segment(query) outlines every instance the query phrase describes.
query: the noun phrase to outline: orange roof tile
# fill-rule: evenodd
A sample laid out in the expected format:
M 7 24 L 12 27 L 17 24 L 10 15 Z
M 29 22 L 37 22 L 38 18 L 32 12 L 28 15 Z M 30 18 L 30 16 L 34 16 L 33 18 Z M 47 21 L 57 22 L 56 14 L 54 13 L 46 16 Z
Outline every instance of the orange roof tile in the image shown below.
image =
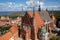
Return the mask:
M 9 38 L 13 35 L 11 34 L 13 33 L 10 32 L 6 33 L 6 34 L 2 36 L 0 40 L 9 40 Z
M 34 15 L 35 23 L 35 25 L 38 26 L 42 26 L 44 22 L 43 21 L 39 13 L 41 13 L 39 11 L 35 11 L 34 13 L 35 17 Z M 33 17 L 31 16 L 33 16 L 33 11 L 29 11 L 31 12 L 28 12 L 29 16 Z
M 15 25 L 14 23 L 10 29 L 10 31 L 5 34 L 1 36 L 0 35 L 0 40 L 8 40 L 14 35 L 12 34 L 18 31 L 16 23 Z
M 35 11 L 35 25 L 40 26 L 42 26 L 44 22 L 43 21 L 41 17 L 42 16 L 40 16 L 38 11 Z
M 32 11 L 28 11 L 30 12 L 27 12 L 30 17 L 32 17 L 33 16 L 33 12 Z
M 12 24 L 12 28 L 11 26 L 10 30 L 13 34 L 14 33 L 18 31 L 18 29 L 15 23 L 13 26 Z

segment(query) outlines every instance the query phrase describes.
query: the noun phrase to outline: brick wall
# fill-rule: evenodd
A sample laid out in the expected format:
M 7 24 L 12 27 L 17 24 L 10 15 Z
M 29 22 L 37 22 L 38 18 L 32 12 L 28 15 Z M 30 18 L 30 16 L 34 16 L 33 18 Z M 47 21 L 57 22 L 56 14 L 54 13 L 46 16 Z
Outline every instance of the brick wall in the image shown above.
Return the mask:
M 34 13 L 35 14 L 33 19 L 33 13 L 31 10 L 29 13 L 28 11 L 25 15 L 25 16 L 22 17 L 22 26 L 23 27 L 24 26 L 23 23 L 25 24 L 29 24 L 30 29 L 27 29 L 25 35 L 26 40 L 29 40 L 30 38 L 34 40 L 37 40 L 37 34 L 38 28 L 42 26 L 43 25 L 43 21 L 40 16 L 38 11 L 34 12 Z M 22 30 L 21 29 L 22 33 L 21 33 L 23 36 L 24 31 L 22 31 L 24 29 L 22 28 Z

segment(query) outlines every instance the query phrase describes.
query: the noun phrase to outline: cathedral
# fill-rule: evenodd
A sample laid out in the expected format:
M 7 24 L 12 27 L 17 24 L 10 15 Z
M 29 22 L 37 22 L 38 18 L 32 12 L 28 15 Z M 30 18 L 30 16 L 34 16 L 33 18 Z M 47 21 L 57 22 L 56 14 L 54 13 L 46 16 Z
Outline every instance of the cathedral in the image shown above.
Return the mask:
M 55 23 L 54 23 L 55 19 L 54 19 L 53 15 L 50 15 L 49 12 L 47 10 L 46 11 L 43 11 L 40 9 L 40 5 L 37 11 L 34 11 L 34 10 L 33 11 L 26 11 L 24 16 L 22 17 L 22 19 L 21 19 L 21 31 L 20 31 L 20 37 L 23 38 L 24 40 L 30 40 L 31 39 L 31 40 L 36 40 L 41 38 L 40 35 L 41 32 L 44 33 L 47 32 L 47 33 L 51 33 L 52 27 L 54 26 Z M 52 16 L 52 17 L 51 17 Z

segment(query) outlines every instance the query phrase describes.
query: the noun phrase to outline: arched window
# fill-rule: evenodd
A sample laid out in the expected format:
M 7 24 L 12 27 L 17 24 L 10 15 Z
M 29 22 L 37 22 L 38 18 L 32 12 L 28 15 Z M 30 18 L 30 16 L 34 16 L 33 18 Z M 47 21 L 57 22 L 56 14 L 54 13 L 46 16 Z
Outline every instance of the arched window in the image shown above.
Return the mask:
M 29 28 L 29 25 L 28 24 L 24 24 L 23 27 L 25 31 Z

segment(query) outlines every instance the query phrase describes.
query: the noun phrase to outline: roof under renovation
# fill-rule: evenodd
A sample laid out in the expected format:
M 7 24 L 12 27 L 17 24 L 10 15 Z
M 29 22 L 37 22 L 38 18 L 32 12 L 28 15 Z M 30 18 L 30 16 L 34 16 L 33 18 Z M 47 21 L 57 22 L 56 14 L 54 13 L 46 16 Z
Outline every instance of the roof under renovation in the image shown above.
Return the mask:
M 50 21 L 51 19 L 48 12 L 46 11 L 41 11 L 40 14 L 41 18 L 45 21 Z

